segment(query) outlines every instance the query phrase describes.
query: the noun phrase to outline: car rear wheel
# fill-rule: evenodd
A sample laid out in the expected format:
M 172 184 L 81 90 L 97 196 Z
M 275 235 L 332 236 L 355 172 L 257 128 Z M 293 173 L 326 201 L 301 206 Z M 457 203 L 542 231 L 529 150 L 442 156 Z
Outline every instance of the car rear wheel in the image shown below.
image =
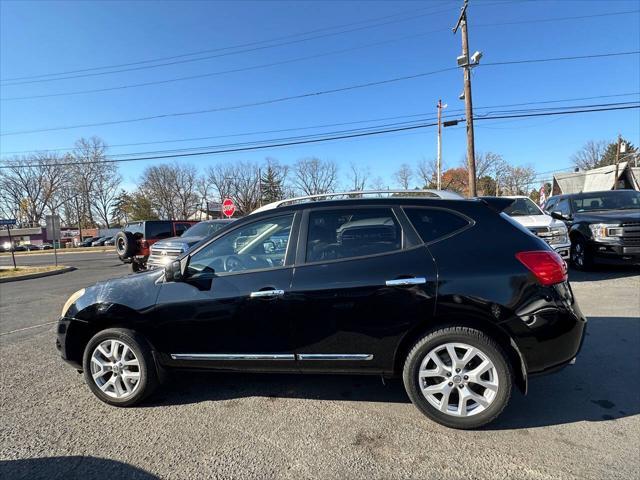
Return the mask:
M 494 420 L 505 408 L 511 396 L 513 374 L 506 355 L 495 341 L 479 330 L 463 327 L 449 327 L 432 332 L 418 341 L 409 353 L 405 362 L 403 373 L 404 385 L 411 400 L 421 412 L 436 422 L 449 427 L 461 429 L 477 428 Z
M 125 407 L 135 405 L 153 392 L 157 386 L 158 381 L 155 363 L 150 347 L 144 338 L 139 334 L 131 330 L 119 328 L 113 328 L 99 332 L 90 340 L 85 349 L 83 360 L 83 365 L 85 380 L 91 390 L 99 399 L 108 404 Z

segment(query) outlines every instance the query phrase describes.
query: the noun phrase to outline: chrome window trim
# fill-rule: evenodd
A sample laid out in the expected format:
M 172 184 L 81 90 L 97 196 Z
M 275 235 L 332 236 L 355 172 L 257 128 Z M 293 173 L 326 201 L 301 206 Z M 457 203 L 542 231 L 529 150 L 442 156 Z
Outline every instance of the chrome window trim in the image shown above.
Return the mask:
M 263 360 L 282 361 L 291 361 L 295 360 L 295 354 L 243 354 L 239 353 L 231 354 L 215 354 L 193 353 L 179 353 L 170 355 L 173 360 L 199 360 L 230 361 L 259 361 Z
M 297 354 L 297 359 L 301 361 L 365 361 L 369 361 L 373 359 L 373 354 Z

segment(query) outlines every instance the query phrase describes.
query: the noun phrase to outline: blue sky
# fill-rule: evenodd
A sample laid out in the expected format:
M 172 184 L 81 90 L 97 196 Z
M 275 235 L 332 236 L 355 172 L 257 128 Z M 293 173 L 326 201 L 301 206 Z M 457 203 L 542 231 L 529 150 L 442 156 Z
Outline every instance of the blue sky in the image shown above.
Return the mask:
M 1 87 L 1 97 L 6 98 L 104 88 L 242 68 L 364 46 L 359 49 L 281 65 L 159 85 L 88 94 L 1 102 L 0 126 L 3 133 L 229 106 L 370 82 L 455 66 L 461 41 L 448 30 L 455 23 L 461 2 L 265 2 L 69 2 L 1 1 L 0 6 L 0 78 L 5 79 L 134 62 L 254 42 L 408 12 L 380 23 L 387 24 L 277 47 L 160 67 L 95 76 Z M 123 124 L 6 136 L 0 137 L 0 153 L 72 146 L 78 137 L 96 135 L 113 145 L 223 135 L 420 114 L 435 115 L 438 97 L 452 110 L 464 107 L 458 97 L 462 87 L 462 71 L 449 72 L 385 85 L 243 109 Z M 640 50 L 640 17 L 639 13 L 562 21 L 492 26 L 488 24 L 638 10 L 638 1 L 470 1 L 470 48 L 484 53 L 481 63 Z M 549 63 L 480 67 L 474 70 L 473 93 L 475 107 L 640 92 L 640 56 L 631 56 Z M 570 156 L 589 139 L 614 139 L 619 132 L 635 144 L 640 144 L 640 115 L 637 110 L 505 121 L 476 122 L 476 150 L 500 153 L 512 164 L 532 165 L 539 172 L 570 166 Z M 308 155 L 336 161 L 345 175 L 350 162 L 370 167 L 374 176 L 382 176 L 390 185 L 392 173 L 403 161 L 410 164 L 436 155 L 436 130 L 432 128 L 412 132 L 275 149 L 177 160 L 203 167 L 219 162 L 258 161 L 271 156 L 286 164 Z M 337 129 L 323 129 L 143 146 L 112 147 L 110 153 L 138 152 L 272 138 Z M 458 166 L 466 150 L 464 126 L 444 130 L 443 155 L 446 166 Z M 120 166 L 129 187 L 149 162 L 136 162 Z M 637 95 L 576 102 L 585 104 L 639 100 Z M 322 35 L 359 26 L 317 32 Z

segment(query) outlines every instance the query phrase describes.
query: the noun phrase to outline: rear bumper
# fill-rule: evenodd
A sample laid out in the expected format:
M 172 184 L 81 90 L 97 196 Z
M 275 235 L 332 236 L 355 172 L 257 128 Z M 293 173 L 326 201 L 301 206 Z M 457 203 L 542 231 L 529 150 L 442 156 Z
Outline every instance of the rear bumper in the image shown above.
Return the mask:
M 555 371 L 571 363 L 577 356 L 584 342 L 587 320 L 578 307 L 568 282 L 564 282 L 547 288 L 549 301 L 542 302 L 540 298 L 524 311 L 502 324 L 516 343 L 524 359 L 528 375 L 536 375 Z

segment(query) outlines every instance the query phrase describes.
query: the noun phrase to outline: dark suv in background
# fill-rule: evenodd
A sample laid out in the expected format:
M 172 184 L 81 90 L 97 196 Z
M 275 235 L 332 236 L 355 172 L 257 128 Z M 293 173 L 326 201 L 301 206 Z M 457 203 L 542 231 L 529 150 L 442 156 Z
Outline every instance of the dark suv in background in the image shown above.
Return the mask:
M 640 192 L 632 190 L 613 190 L 611 191 L 587 192 L 553 196 L 546 202 L 544 209 L 554 217 L 564 221 L 568 227 L 571 244 L 571 262 L 577 269 L 588 270 L 598 263 L 630 265 L 640 265 Z
M 157 220 L 128 222 L 120 233 L 114 237 L 115 243 L 115 250 L 121 260 L 125 263 L 130 263 L 133 271 L 135 272 L 146 269 L 147 261 L 150 254 L 150 247 L 156 242 L 160 240 L 182 235 L 187 229 L 199 222 L 184 220 L 173 220 L 169 221 Z
M 501 211 L 512 203 L 513 199 L 428 199 L 414 196 L 323 201 L 319 198 L 275 203 L 239 220 L 199 244 L 166 267 L 103 282 L 76 292 L 64 305 L 58 327 L 57 345 L 64 359 L 84 372 L 87 385 L 100 400 L 119 407 L 137 404 L 153 391 L 166 369 L 205 369 L 224 371 L 363 374 L 402 377 L 410 399 L 427 417 L 453 428 L 474 428 L 494 420 L 507 405 L 514 385 L 526 392 L 529 376 L 555 370 L 573 362 L 581 346 L 586 321 L 576 303 L 567 278 L 566 264 L 552 248 Z

